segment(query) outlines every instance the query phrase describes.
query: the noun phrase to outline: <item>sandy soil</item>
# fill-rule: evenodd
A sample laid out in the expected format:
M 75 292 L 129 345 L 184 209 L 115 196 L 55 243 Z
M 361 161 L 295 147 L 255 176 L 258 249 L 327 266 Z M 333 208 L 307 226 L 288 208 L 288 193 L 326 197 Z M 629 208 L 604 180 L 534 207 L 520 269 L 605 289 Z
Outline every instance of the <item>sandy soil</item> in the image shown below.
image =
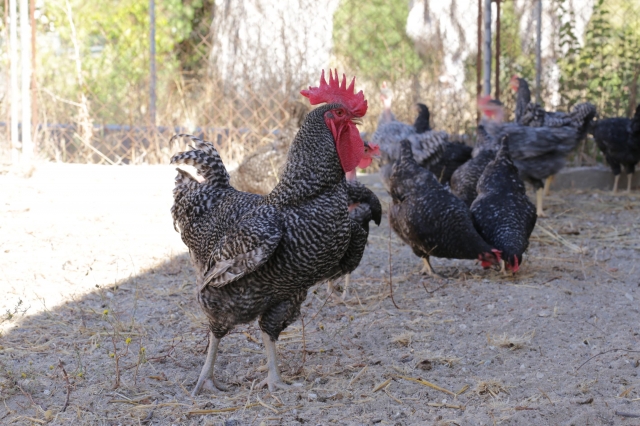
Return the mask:
M 10 171 L 0 175 L 0 330 L 0 424 L 212 424 L 237 425 L 318 424 L 463 425 L 640 425 L 640 327 L 639 302 L 640 198 L 635 194 L 555 192 L 548 201 L 550 218 L 540 220 L 520 274 L 507 278 L 494 271 L 484 271 L 472 261 L 434 260 L 433 265 L 447 279 L 433 279 L 420 275 L 421 261 L 389 231 L 387 221 L 373 230 L 363 262 L 354 275 L 346 303 L 328 295 L 324 284 L 311 290 L 303 308 L 303 318 L 284 332 L 278 345 L 284 379 L 298 385 L 275 393 L 251 388 L 265 376 L 265 358 L 256 324 L 240 327 L 222 341 L 216 372 L 232 389 L 228 392 L 206 392 L 194 400 L 189 395 L 201 368 L 207 343 L 205 321 L 194 297 L 194 279 L 186 250 L 172 226 L 169 210 L 175 172 L 169 166 L 123 167 L 41 164 L 29 179 Z M 389 200 L 374 176 L 363 179 L 385 200 Z M 389 295 L 391 277 L 396 308 Z

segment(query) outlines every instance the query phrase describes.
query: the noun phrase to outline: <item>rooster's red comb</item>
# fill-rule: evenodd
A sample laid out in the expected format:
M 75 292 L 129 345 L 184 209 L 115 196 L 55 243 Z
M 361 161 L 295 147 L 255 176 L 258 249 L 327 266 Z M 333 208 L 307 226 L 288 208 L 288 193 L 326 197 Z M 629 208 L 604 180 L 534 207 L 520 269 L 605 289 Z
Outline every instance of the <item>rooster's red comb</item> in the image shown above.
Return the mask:
M 312 105 L 323 103 L 337 103 L 342 105 L 350 111 L 355 117 L 361 117 L 365 115 L 367 110 L 367 102 L 362 91 L 354 93 L 355 77 L 347 88 L 346 81 L 346 75 L 343 74 L 342 83 L 339 82 L 337 69 L 334 74 L 330 69 L 330 76 L 328 85 L 325 78 L 325 74 L 323 69 L 321 76 L 319 87 L 311 87 L 307 90 L 303 90 L 300 92 L 303 96 L 307 97 Z

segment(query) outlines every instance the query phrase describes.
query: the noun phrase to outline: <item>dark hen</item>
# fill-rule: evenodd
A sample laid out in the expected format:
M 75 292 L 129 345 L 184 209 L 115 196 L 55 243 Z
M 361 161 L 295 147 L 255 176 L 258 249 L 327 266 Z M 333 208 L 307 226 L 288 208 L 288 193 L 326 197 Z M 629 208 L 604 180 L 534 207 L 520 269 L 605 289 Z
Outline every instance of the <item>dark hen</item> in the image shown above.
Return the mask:
M 302 91 L 312 104 L 327 103 L 309 113 L 291 145 L 280 180 L 274 189 L 266 196 L 237 191 L 229 183 L 229 176 L 213 144 L 191 137 L 196 147 L 172 157 L 173 164 L 187 164 L 195 167 L 205 182 L 200 182 L 181 169 L 174 190 L 173 221 L 190 253 L 195 268 L 198 300 L 209 321 L 210 339 L 206 361 L 193 392 L 197 394 L 205 383 L 220 387 L 212 374 L 220 340 L 238 324 L 247 323 L 257 318 L 267 354 L 268 376 L 258 386 L 267 385 L 270 390 L 284 386 L 278 370 L 275 342 L 281 332 L 298 317 L 309 288 L 315 284 L 330 279 L 335 279 L 354 270 L 361 260 L 368 234 L 361 225 L 349 218 L 347 205 L 349 190 L 344 172 L 353 170 L 361 159 L 364 148 L 354 121 L 366 114 L 367 105 L 362 92 L 353 93 L 354 82 L 347 88 L 344 76 L 341 84 L 331 73 L 328 85 L 323 72 L 320 87 Z
M 526 126 L 535 127 L 559 127 L 571 125 L 577 128 L 581 126 L 585 117 L 594 107 L 588 103 L 584 103 L 575 105 L 571 113 L 558 112 L 550 112 L 545 110 L 541 105 L 531 102 L 531 96 L 528 82 L 523 78 L 514 75 L 510 82 L 512 89 L 516 91 L 515 122 Z
M 580 104 L 584 106 L 573 110 L 572 125 L 559 127 L 533 127 L 525 126 L 515 123 L 502 123 L 503 109 L 500 103 L 485 97 L 480 100 L 479 105 L 482 111 L 488 119 L 483 119 L 483 123 L 489 135 L 498 140 L 506 134 L 509 138 L 509 150 L 522 179 L 531 183 L 537 191 L 537 215 L 543 218 L 543 194 L 544 180 L 560 171 L 565 165 L 566 157 L 578 144 L 585 136 L 588 128 L 596 113 L 595 107 L 590 104 Z
M 470 211 L 466 205 L 442 186 L 431 172 L 419 166 L 415 160 L 408 141 L 401 141 L 400 146 L 401 154 L 399 159 L 394 165 L 390 179 L 391 195 L 393 203 L 389 211 L 391 227 L 405 243 L 409 245 L 415 254 L 424 260 L 424 270 L 434 276 L 429 260 L 429 256 L 460 259 L 479 259 L 485 267 L 500 261 L 500 253 L 486 243 L 474 228 Z
M 494 160 L 487 165 L 478 181 L 477 188 L 478 195 L 471 207 L 474 226 L 484 240 L 488 243 L 501 251 L 501 255 L 507 269 L 517 272 L 522 262 L 522 256 L 529 244 L 529 238 L 534 228 L 537 218 L 535 207 L 527 197 L 525 186 L 509 154 L 508 136 L 503 136 L 500 142 L 500 148 Z
M 624 167 L 627 174 L 627 192 L 631 191 L 631 185 L 636 164 L 640 161 L 640 104 L 638 104 L 633 119 L 621 118 L 612 118 L 600 120 L 594 123 L 590 132 L 594 137 L 597 145 L 604 155 L 615 177 L 614 183 L 613 192 L 617 192 L 618 183 L 621 171 L 621 167 Z
M 477 141 L 474 150 L 474 157 L 459 167 L 453 174 L 450 181 L 451 192 L 459 198 L 469 206 L 473 203 L 477 196 L 476 185 L 485 168 L 495 157 L 498 148 L 494 140 L 486 131 L 483 125 L 479 125 L 477 131 Z
M 430 115 L 429 109 L 423 104 L 417 104 L 418 115 L 413 126 L 408 124 L 393 120 L 379 125 L 372 137 L 372 141 L 380 146 L 382 154 L 380 173 L 384 185 L 389 191 L 389 178 L 393 164 L 400 156 L 399 142 L 406 139 L 410 141 L 414 157 L 420 166 L 431 170 L 442 183 L 448 183 L 456 168 L 471 158 L 472 148 L 460 142 L 450 140 L 450 136 L 446 132 L 432 130 L 429 123 Z

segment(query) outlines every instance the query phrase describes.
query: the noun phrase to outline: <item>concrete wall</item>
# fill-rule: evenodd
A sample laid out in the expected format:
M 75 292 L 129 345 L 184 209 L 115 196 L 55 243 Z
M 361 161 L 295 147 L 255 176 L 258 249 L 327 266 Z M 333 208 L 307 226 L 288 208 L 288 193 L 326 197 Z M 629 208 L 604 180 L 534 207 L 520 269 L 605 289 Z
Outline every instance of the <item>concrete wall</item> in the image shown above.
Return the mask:
M 566 168 L 556 175 L 551 187 L 551 189 L 593 189 L 610 190 L 613 188 L 614 178 L 613 174 L 609 168 L 604 166 L 596 166 L 594 167 L 582 167 Z M 620 190 L 626 189 L 627 183 L 627 175 L 623 172 L 620 177 L 618 188 Z M 633 175 L 632 188 L 636 188 L 640 187 L 640 172 Z

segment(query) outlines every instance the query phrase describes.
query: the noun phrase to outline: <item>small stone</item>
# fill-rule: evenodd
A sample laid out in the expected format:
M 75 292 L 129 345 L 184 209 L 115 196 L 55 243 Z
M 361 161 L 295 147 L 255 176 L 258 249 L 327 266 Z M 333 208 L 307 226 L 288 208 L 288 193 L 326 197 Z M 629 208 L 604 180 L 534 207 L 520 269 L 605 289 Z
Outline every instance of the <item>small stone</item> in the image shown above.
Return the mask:
M 489 304 L 488 306 L 487 304 L 487 309 L 489 310 L 493 310 L 495 306 L 493 304 Z
M 536 375 L 536 376 L 538 379 L 542 379 L 544 376 L 544 374 L 540 372 L 539 371 Z
M 109 291 L 109 292 L 106 293 L 106 296 L 109 298 L 113 298 L 114 294 L 113 293 Z
M 432 369 L 434 367 L 429 359 L 426 359 L 421 361 L 417 364 L 417 367 L 425 371 L 428 371 Z
M 525 369 L 525 365 L 523 363 L 520 367 L 521 370 L 524 370 Z
M 44 395 L 48 395 L 50 394 L 50 390 L 49 389 L 45 389 L 43 392 Z
M 314 393 L 309 393 L 308 395 L 308 399 L 311 401 L 317 399 L 318 395 Z
M 631 301 L 635 300 L 634 299 L 633 296 L 629 293 L 625 293 L 625 297 Z
M 551 315 L 550 311 L 544 310 L 542 312 L 541 310 L 538 314 L 539 317 L 549 317 Z
M 464 330 L 468 327 L 464 324 L 460 324 L 459 326 L 460 330 Z

